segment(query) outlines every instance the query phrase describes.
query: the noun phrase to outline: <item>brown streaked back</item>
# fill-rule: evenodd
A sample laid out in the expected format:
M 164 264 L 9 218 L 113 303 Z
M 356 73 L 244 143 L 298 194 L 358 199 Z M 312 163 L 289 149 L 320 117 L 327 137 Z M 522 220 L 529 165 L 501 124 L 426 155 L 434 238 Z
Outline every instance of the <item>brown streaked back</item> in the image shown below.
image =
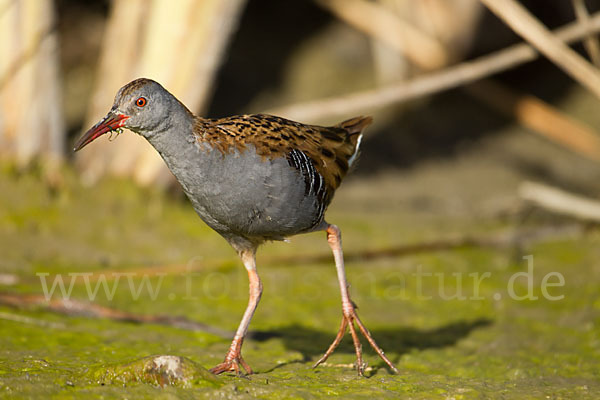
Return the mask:
M 275 116 L 260 114 L 253 114 L 214 119 L 197 118 L 195 131 L 199 136 L 199 140 L 208 142 L 213 146 L 225 154 L 234 149 L 243 150 L 250 144 L 254 145 L 258 154 L 265 158 L 272 159 L 280 157 L 285 157 L 294 150 L 303 152 L 311 159 L 317 171 L 324 179 L 327 191 L 324 201 L 328 204 L 349 169 L 349 162 L 358 151 L 357 147 L 362 132 L 372 121 L 372 117 L 355 117 L 334 126 L 327 127 L 303 124 Z

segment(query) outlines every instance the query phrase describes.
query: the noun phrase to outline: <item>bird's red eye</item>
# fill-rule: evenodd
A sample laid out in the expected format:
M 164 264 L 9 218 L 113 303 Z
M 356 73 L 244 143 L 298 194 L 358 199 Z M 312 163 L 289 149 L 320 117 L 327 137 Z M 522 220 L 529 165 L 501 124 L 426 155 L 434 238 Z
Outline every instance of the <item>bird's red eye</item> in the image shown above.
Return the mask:
M 142 97 L 139 97 L 136 101 L 136 105 L 139 107 L 144 107 L 147 103 L 147 102 L 146 98 Z

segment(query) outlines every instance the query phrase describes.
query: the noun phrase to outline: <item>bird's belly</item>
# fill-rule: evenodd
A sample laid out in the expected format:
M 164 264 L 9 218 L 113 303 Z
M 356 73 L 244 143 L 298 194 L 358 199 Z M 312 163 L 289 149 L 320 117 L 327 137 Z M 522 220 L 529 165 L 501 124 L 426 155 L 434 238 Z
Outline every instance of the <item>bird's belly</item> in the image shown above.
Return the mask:
M 256 240 L 276 240 L 299 233 L 309 231 L 321 222 L 322 217 L 317 198 L 313 195 L 306 195 L 304 181 L 296 170 L 290 166 L 285 158 L 272 160 L 264 159 L 255 153 L 252 147 L 243 151 L 224 155 L 217 151 L 199 152 L 198 168 L 188 168 L 175 174 L 179 180 L 198 214 L 210 227 L 223 234 L 236 234 Z

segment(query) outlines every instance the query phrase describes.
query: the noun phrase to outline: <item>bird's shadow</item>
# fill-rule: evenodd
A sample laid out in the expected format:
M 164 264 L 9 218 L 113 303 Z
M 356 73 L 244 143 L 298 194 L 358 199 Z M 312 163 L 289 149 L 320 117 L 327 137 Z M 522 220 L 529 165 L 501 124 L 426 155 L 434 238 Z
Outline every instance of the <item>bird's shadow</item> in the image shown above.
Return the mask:
M 391 358 L 392 362 L 397 362 L 402 355 L 415 349 L 420 350 L 432 348 L 441 348 L 454 345 L 461 339 L 467 337 L 473 330 L 491 325 L 493 320 L 481 318 L 471 321 L 458 321 L 433 329 L 425 330 L 403 327 L 372 330 L 371 334 L 378 344 Z M 303 356 L 303 362 L 315 360 L 323 354 L 335 337 L 335 332 L 322 331 L 296 324 L 292 324 L 280 328 L 263 331 L 251 331 L 248 335 L 251 340 L 262 342 L 273 338 L 277 338 L 282 340 L 286 349 L 300 352 Z M 352 342 L 347 334 L 335 352 L 351 353 L 355 352 Z M 367 352 L 371 351 L 364 339 L 363 348 Z M 373 366 L 377 369 L 384 366 L 382 362 Z M 281 367 L 286 363 L 277 366 Z

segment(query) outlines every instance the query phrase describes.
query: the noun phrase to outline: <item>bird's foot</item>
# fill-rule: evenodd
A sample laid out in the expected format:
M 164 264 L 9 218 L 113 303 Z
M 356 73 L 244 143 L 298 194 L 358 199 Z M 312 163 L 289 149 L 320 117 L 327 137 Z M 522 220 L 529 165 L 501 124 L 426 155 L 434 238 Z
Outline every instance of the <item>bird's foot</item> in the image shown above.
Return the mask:
M 357 371 L 360 376 L 364 376 L 365 364 L 362 359 L 362 346 L 359 339 L 357 331 L 354 325 L 355 322 L 361 333 L 367 340 L 371 346 L 394 373 L 398 374 L 400 372 L 387 357 L 382 350 L 376 343 L 364 325 L 359 318 L 355 310 L 356 306 L 352 303 L 351 305 L 343 307 L 343 316 L 341 325 L 336 337 L 323 356 L 314 364 L 313 368 L 315 368 L 319 365 L 327 360 L 337 347 L 341 341 L 348 327 L 350 328 L 350 332 L 352 337 L 356 353 L 357 359 L 356 363 Z
M 224 372 L 228 372 L 232 371 L 236 373 L 236 375 L 240 376 L 244 375 L 240 366 L 244 369 L 247 375 L 253 374 L 253 372 L 249 365 L 245 362 L 241 354 L 241 350 L 242 340 L 237 340 L 235 338 L 223 362 L 210 369 L 210 372 L 216 375 L 220 374 Z
M 243 376 L 242 367 L 248 376 L 253 373 L 253 372 L 249 365 L 245 362 L 240 353 L 237 357 L 231 358 L 227 357 L 223 362 L 210 369 L 210 372 L 216 375 L 226 372 L 235 372 L 235 374 L 239 376 Z

